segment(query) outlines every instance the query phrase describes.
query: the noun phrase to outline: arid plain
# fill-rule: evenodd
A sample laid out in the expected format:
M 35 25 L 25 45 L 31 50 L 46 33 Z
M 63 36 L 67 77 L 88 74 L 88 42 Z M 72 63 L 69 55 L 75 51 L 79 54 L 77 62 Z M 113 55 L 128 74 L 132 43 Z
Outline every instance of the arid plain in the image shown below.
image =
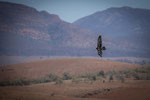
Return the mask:
M 15 64 L 0 67 L 0 80 L 1 84 L 0 89 L 0 99 L 3 100 L 149 100 L 150 98 L 150 94 L 149 96 L 150 90 L 150 81 L 147 79 L 134 79 L 137 77 L 133 77 L 125 76 L 126 75 L 124 71 L 134 70 L 135 69 L 145 67 L 140 65 L 124 63 L 112 61 L 102 59 L 88 58 L 58 58 L 56 59 L 52 59 L 32 62 Z M 56 75 L 61 78 L 63 77 L 64 73 L 68 73 L 71 77 L 70 79 L 63 79 L 62 82 L 58 81 L 58 85 L 56 81 L 47 81 L 36 83 L 32 81 L 29 81 L 32 83 L 27 85 L 9 84 L 2 84 L 2 82 L 10 80 L 13 82 L 20 79 L 24 80 L 35 80 L 43 78 L 49 80 L 49 75 L 51 74 Z M 119 80 L 116 76 L 121 74 L 116 74 L 118 73 L 122 73 L 123 71 L 123 80 Z M 103 71 L 105 75 L 105 78 L 97 74 L 101 71 Z M 111 74 L 113 74 L 113 79 L 110 78 Z

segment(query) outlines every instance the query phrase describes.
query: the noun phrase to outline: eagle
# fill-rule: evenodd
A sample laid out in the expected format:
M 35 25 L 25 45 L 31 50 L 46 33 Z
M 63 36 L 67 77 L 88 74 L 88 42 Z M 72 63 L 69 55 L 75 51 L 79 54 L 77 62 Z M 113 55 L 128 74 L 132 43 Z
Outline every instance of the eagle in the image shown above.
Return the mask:
M 101 58 L 102 56 L 102 51 L 107 49 L 103 46 L 102 45 L 102 38 L 101 34 L 98 38 L 97 43 L 97 48 L 96 48 L 98 52 L 98 54 Z

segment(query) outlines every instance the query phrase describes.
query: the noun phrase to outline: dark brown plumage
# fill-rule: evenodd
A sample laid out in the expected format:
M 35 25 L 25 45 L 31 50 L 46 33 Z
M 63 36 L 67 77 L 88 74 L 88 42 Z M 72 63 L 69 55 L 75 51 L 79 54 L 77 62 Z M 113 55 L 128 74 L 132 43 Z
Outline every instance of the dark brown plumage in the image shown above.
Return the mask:
M 97 44 L 97 48 L 96 48 L 98 52 L 98 54 L 101 58 L 102 56 L 102 51 L 107 49 L 104 47 L 102 47 L 102 39 L 101 34 L 98 38 Z

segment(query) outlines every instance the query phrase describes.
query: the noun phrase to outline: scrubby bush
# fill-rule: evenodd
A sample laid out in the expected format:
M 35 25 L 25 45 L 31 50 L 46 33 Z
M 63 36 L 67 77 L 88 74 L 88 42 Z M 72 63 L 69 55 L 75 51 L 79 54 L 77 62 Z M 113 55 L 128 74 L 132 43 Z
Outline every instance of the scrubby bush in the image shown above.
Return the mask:
M 109 82 L 113 81 L 113 75 L 110 75 L 109 78 Z
M 149 76 L 150 70 L 150 66 L 146 66 L 144 67 L 136 68 L 136 69 L 132 71 L 132 76 L 137 80 L 149 80 L 150 78 L 150 74 Z
M 96 76 L 92 76 L 91 79 L 91 80 L 96 81 L 97 80 Z
M 97 76 L 105 77 L 105 72 L 103 71 L 99 71 L 101 72 L 98 72 Z
M 20 79 L 13 82 L 14 85 L 22 85 L 20 86 L 26 85 L 30 85 L 31 84 L 29 80 L 26 80 Z
M 56 85 L 59 85 L 63 83 L 63 80 L 60 78 L 58 78 L 55 82 Z
M 89 74 L 87 78 L 88 78 L 88 80 L 92 81 L 96 81 L 97 79 L 97 75 L 95 74 Z
M 18 79 L 20 80 L 12 80 L 14 81 L 10 80 L 6 80 L 2 82 L 0 82 L 0 86 L 17 86 L 30 85 L 32 83 L 30 81 L 24 80 L 22 79 Z
M 135 72 L 140 73 L 146 73 L 147 71 L 144 67 L 142 68 L 137 68 L 136 67 Z
M 144 67 L 136 68 L 134 71 L 138 73 L 150 73 L 150 66 L 146 66 Z
M 87 79 L 86 77 L 83 81 L 84 83 L 88 83 L 89 81 L 88 77 Z
M 87 78 L 92 75 L 90 74 L 92 73 L 86 73 L 78 75 L 78 78 Z
M 117 72 L 113 70 L 114 71 L 110 71 L 106 72 L 106 75 L 116 75 L 117 73 Z
M 136 80 L 140 80 L 140 78 L 139 74 L 135 72 L 135 73 L 132 74 L 133 76 Z
M 149 72 L 146 76 L 146 80 L 150 80 L 150 74 Z
M 124 83 L 125 82 L 125 78 L 123 77 L 121 77 L 121 82 Z
M 72 77 L 69 73 L 65 72 L 63 75 L 63 80 L 68 80 L 72 79 Z
M 125 81 L 124 76 L 122 75 L 118 75 L 116 76 L 118 80 L 120 80 L 123 84 Z
M 132 76 L 132 72 L 134 71 L 128 70 L 124 73 L 124 74 L 126 78 L 131 78 Z
M 56 81 L 59 77 L 59 76 L 52 74 L 47 75 L 49 76 L 51 82 L 52 81 Z
M 34 79 L 33 78 L 32 83 L 36 84 L 43 83 L 52 82 L 47 78 L 43 77 L 38 79 Z
M 8 80 L 6 80 L 1 82 L 0 81 L 0 86 L 5 86 L 12 85 L 12 82 Z
M 99 72 L 87 73 L 79 75 L 78 78 L 84 78 L 85 81 L 86 79 L 86 83 L 88 81 L 92 81 L 101 80 L 103 76 L 104 79 L 105 75 L 103 71 L 101 71 Z
M 82 80 L 79 78 L 74 76 L 73 78 L 72 76 L 72 82 L 74 83 L 78 83 Z

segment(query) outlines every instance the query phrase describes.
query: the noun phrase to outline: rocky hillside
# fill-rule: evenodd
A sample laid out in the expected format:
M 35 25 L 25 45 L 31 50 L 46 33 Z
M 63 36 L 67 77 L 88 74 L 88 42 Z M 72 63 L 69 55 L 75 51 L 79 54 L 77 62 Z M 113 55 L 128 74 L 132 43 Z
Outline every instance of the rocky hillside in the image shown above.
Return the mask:
M 38 11 L 35 9 L 24 5 L 5 2 L 0 2 L 0 55 L 51 55 L 58 56 L 65 55 L 63 56 L 72 55 L 76 55 L 74 56 L 90 54 L 91 48 L 95 49 L 94 45 L 96 44 L 96 39 L 95 41 L 96 36 L 94 32 L 83 30 L 82 30 L 74 25 L 61 20 L 57 15 L 47 13 L 46 11 Z M 87 49 L 86 51 L 84 50 Z
M 118 55 L 126 56 L 131 55 L 129 56 L 144 57 L 150 57 L 149 52 L 150 54 L 150 49 L 149 45 L 150 41 L 150 33 L 149 35 L 150 29 L 150 10 L 146 9 L 133 8 L 129 7 L 122 7 L 118 8 L 110 8 L 106 10 L 97 12 L 93 14 L 82 18 L 72 23 L 84 29 L 89 29 L 95 32 L 100 32 L 105 35 L 106 35 L 112 39 L 111 43 L 113 44 L 108 46 L 108 47 L 112 52 L 113 54 Z
M 107 49 L 103 54 L 103 56 L 110 56 L 108 57 L 117 56 L 148 57 L 150 57 L 149 52 L 150 54 L 150 49 L 149 45 L 150 39 L 149 31 L 150 31 L 149 25 L 150 19 L 150 10 L 132 8 L 128 7 L 116 8 L 110 8 L 101 12 L 97 12 L 89 16 L 80 19 L 73 24 L 64 21 L 60 19 L 58 15 L 50 14 L 45 11 L 37 11 L 36 9 L 24 5 L 5 2 L 0 2 L 0 55 L 11 56 L 16 56 L 20 55 L 24 56 L 28 55 L 29 56 L 84 56 L 98 56 L 96 50 L 97 42 L 96 44 L 98 35 L 102 34 L 103 39 L 103 43 Z

